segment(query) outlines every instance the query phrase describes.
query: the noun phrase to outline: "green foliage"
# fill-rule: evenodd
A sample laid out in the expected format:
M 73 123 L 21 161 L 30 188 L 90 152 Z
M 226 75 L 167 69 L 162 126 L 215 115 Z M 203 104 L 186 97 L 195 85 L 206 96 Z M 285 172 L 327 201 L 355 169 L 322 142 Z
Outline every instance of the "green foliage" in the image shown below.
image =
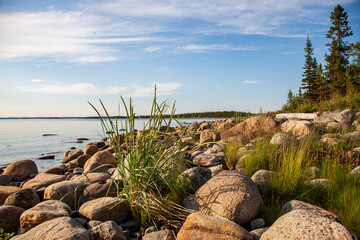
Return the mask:
M 267 224 L 273 223 L 281 214 L 281 209 L 284 203 L 292 199 L 296 199 L 312 203 L 334 212 L 340 216 L 343 224 L 350 229 L 356 234 L 360 234 L 360 218 L 358 217 L 360 213 L 360 177 L 355 177 L 348 172 L 354 165 L 353 159 L 346 161 L 342 158 L 342 149 L 350 149 L 360 143 L 356 142 L 343 141 L 340 147 L 334 150 L 329 150 L 329 153 L 324 155 L 322 161 L 316 160 L 316 154 L 325 148 L 320 143 L 316 135 L 312 135 L 300 142 L 294 140 L 289 145 L 274 146 L 269 143 L 269 137 L 263 137 L 262 141 L 258 141 L 255 146 L 255 150 L 251 156 L 246 159 L 244 172 L 251 177 L 257 170 L 266 169 L 277 173 L 272 175 L 266 192 L 263 198 L 265 206 L 261 216 L 266 220 Z M 315 186 L 308 184 L 311 175 L 310 166 L 318 166 L 320 171 L 316 177 L 329 179 L 329 185 L 325 188 L 321 186 Z
M 305 94 L 305 99 L 310 102 L 312 102 L 316 101 L 318 97 L 317 92 L 318 94 L 318 85 L 316 77 L 317 63 L 316 58 L 313 58 L 313 51 L 312 44 L 308 36 L 307 38 L 305 50 L 305 64 L 303 68 L 304 70 L 301 89 L 305 90 L 304 96 Z
M 122 180 L 123 188 L 119 189 L 119 193 L 118 197 L 128 199 L 131 208 L 132 214 L 144 229 L 150 224 L 157 222 L 167 223 L 169 224 L 186 218 L 188 211 L 179 205 L 179 201 L 185 196 L 185 189 L 181 182 L 177 181 L 179 175 L 184 169 L 183 165 L 185 161 L 183 154 L 180 150 L 180 145 L 173 144 L 172 132 L 171 124 L 174 120 L 175 108 L 175 104 L 171 105 L 166 101 L 158 104 L 156 100 L 156 89 L 149 119 L 142 130 L 138 132 L 135 128 L 135 114 L 131 98 L 128 106 L 122 97 L 121 99 L 127 116 L 124 122 L 113 121 L 108 114 L 102 102 L 100 101 L 102 107 L 108 119 L 100 118 L 104 131 L 110 133 L 110 138 L 120 135 L 119 127 L 126 130 L 124 135 L 126 146 L 126 150 L 122 148 L 119 140 L 114 146 L 114 150 L 116 154 L 118 166 L 117 171 Z M 170 117 L 165 118 L 167 110 L 171 110 Z M 100 117 L 101 115 L 92 104 L 92 106 Z
M 326 44 L 329 48 L 329 54 L 325 54 L 325 59 L 327 63 L 325 67 L 326 71 L 326 75 L 328 79 L 332 93 L 336 93 L 342 95 L 346 95 L 346 68 L 349 63 L 348 59 L 349 51 L 349 44 L 345 40 L 346 37 L 353 35 L 353 33 L 350 26 L 348 26 L 348 16 L 343 7 L 338 4 L 331 13 L 330 17 L 332 25 L 327 33 L 326 37 L 332 40 L 331 43 Z
M 0 240 L 7 240 L 11 238 L 15 235 L 15 231 L 14 233 L 8 233 L 4 232 L 4 229 L 0 227 Z

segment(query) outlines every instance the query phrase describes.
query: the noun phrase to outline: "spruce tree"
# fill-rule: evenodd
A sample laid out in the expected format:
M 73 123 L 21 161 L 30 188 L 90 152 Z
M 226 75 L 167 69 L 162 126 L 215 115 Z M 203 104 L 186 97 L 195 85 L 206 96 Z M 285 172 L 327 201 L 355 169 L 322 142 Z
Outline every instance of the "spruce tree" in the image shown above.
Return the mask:
M 347 70 L 348 82 L 348 88 L 352 88 L 350 89 L 355 90 L 358 92 L 360 92 L 360 41 L 359 41 L 354 44 L 354 43 L 350 45 L 351 49 L 350 50 L 350 55 L 352 58 L 352 60 Z
M 323 69 L 322 64 L 320 63 L 317 68 L 316 73 L 316 80 L 318 87 L 317 86 L 318 101 L 322 102 L 323 101 L 329 98 L 329 89 L 325 76 Z
M 353 33 L 350 26 L 348 26 L 348 15 L 340 5 L 337 5 L 331 13 L 330 17 L 332 25 L 329 30 L 326 36 L 327 38 L 332 39 L 331 43 L 326 44 L 329 48 L 329 54 L 325 54 L 325 59 L 327 63 L 325 67 L 326 71 L 326 76 L 328 80 L 330 87 L 331 93 L 335 93 L 343 95 L 347 94 L 346 93 L 346 68 L 349 63 L 348 58 L 349 48 L 349 44 L 343 39 L 349 36 L 353 35 Z
M 294 106 L 294 97 L 295 97 L 292 91 L 291 90 L 290 88 L 288 93 L 287 100 L 287 106 L 289 110 L 292 110 Z
M 313 51 L 312 44 L 308 35 L 306 43 L 306 47 L 304 48 L 305 52 L 305 64 L 303 68 L 304 70 L 301 89 L 304 89 L 304 96 L 307 101 L 312 102 L 316 101 L 317 97 L 316 96 L 316 67 L 313 56 Z

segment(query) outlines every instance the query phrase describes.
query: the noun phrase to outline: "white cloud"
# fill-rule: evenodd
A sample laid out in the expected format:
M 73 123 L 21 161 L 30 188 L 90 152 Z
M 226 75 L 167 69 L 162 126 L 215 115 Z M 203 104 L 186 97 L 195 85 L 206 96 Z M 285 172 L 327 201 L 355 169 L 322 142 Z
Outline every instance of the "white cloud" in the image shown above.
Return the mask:
M 261 84 L 261 82 L 257 80 L 247 80 L 240 82 L 244 85 L 247 85 L 252 84 L 253 85 L 257 85 Z
M 117 94 L 122 93 L 127 90 L 127 87 L 108 87 L 107 91 L 106 92 L 106 93 L 111 94 Z
M 93 84 L 89 83 L 75 83 L 77 84 L 65 85 L 44 85 L 36 87 L 31 87 L 17 86 L 18 89 L 29 92 L 35 92 L 49 94 L 60 94 L 81 95 L 96 95 L 100 93 L 101 93 L 101 89 L 95 87 Z
M 155 84 L 157 89 L 157 95 L 161 96 L 174 94 L 176 90 L 182 87 L 182 84 L 177 82 L 168 82 L 166 83 L 155 83 L 148 86 L 135 85 L 118 87 L 118 86 L 107 87 L 106 89 L 100 88 L 95 86 L 91 83 L 78 83 L 67 85 L 43 85 L 34 87 L 22 86 L 15 86 L 19 89 L 27 92 L 31 92 L 47 94 L 55 94 L 78 95 L 89 95 L 112 94 L 122 94 L 126 96 L 137 97 L 142 97 L 153 96 Z
M 154 92 L 154 88 L 155 84 L 156 84 L 157 94 L 159 96 L 171 95 L 175 93 L 175 91 L 182 87 L 182 84 L 177 82 L 167 82 L 169 83 L 155 83 L 147 87 L 141 86 L 134 86 L 134 87 L 133 91 L 127 94 L 127 96 L 132 97 L 146 97 L 153 96 Z
M 181 47 L 181 49 L 198 52 L 215 51 L 244 51 L 255 50 L 259 50 L 259 48 L 251 47 L 245 47 L 237 46 L 237 47 L 227 44 L 211 44 L 207 45 L 197 44 L 188 44 L 188 45 Z
M 30 81 L 35 82 L 42 82 L 44 80 L 38 79 L 33 79 Z
M 144 48 L 144 51 L 149 52 L 153 52 L 161 50 L 163 48 L 156 46 L 150 46 L 152 47 L 148 47 Z

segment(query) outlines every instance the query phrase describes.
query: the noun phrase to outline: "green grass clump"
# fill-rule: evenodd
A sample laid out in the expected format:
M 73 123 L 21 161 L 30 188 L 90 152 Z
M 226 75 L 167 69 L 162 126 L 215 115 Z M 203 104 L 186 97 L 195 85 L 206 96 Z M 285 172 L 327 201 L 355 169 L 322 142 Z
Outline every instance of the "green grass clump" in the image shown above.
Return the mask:
M 269 143 L 269 138 L 265 137 L 262 141 L 257 142 L 255 146 L 255 151 L 246 160 L 244 171 L 247 175 L 252 176 L 257 170 L 264 169 L 276 172 L 271 178 L 268 188 L 263 197 L 265 205 L 262 216 L 268 224 L 272 224 L 281 214 L 281 207 L 288 201 L 292 199 L 296 199 L 308 202 L 322 207 L 336 213 L 340 216 L 342 223 L 356 234 L 360 235 L 360 177 L 349 174 L 354 164 L 355 159 L 348 159 L 344 162 L 341 151 L 331 151 L 331 154 L 325 154 L 321 161 L 314 161 L 316 152 L 320 150 L 317 136 L 312 136 L 307 139 L 299 142 L 295 140 L 288 145 L 274 146 Z M 327 187 L 317 186 L 313 186 L 308 183 L 311 178 L 310 167 L 316 165 L 320 170 L 317 177 L 330 180 Z M 351 142 L 346 142 L 342 144 L 349 144 L 353 146 Z M 349 146 L 343 146 L 344 148 L 349 149 Z
M 100 118 L 104 131 L 110 133 L 110 138 L 120 135 L 118 128 L 125 129 L 124 140 L 126 144 L 126 150 L 120 145 L 121 141 L 117 141 L 114 146 L 114 150 L 116 154 L 118 167 L 117 170 L 123 184 L 123 188 L 119 189 L 119 193 L 118 197 L 124 198 L 129 201 L 133 217 L 141 224 L 143 229 L 152 224 L 158 222 L 170 224 L 174 222 L 184 220 L 188 213 L 186 209 L 180 206 L 180 201 L 185 195 L 185 189 L 177 179 L 180 174 L 184 169 L 183 165 L 185 160 L 179 144 L 167 144 L 173 142 L 173 138 L 171 124 L 174 121 L 175 105 L 170 106 L 167 101 L 158 104 L 156 100 L 156 89 L 149 119 L 140 132 L 135 129 L 135 114 L 131 99 L 128 106 L 122 97 L 121 98 L 126 114 L 126 118 L 124 122 L 113 121 L 110 117 L 101 101 L 101 105 L 108 118 L 106 119 Z M 166 113 L 170 108 L 171 114 L 166 116 Z M 101 115 L 94 106 L 94 108 L 100 117 Z
M 0 240 L 7 240 L 11 238 L 15 235 L 15 231 L 14 233 L 8 233 L 4 232 L 4 229 L 0 227 Z

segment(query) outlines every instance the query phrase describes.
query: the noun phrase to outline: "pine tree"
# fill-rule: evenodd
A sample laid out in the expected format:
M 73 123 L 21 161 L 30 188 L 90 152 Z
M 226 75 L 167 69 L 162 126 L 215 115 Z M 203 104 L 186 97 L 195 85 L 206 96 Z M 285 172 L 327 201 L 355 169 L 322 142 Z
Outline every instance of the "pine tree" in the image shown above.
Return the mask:
M 327 63 L 325 67 L 326 71 L 326 75 L 331 89 L 331 93 L 335 93 L 343 95 L 347 94 L 346 93 L 346 68 L 349 63 L 348 59 L 349 45 L 343 38 L 353 35 L 353 33 L 350 26 L 348 26 L 348 20 L 347 22 L 348 15 L 340 5 L 337 5 L 331 13 L 330 17 L 332 25 L 329 30 L 326 36 L 327 38 L 332 39 L 331 43 L 326 44 L 329 48 L 329 54 L 325 54 L 325 59 Z
M 359 92 L 360 92 L 360 41 L 359 41 L 354 44 L 351 44 L 350 47 L 351 47 L 350 52 L 350 56 L 352 57 L 352 61 L 348 67 L 347 71 L 348 81 L 348 88 L 350 88 Z
M 317 68 L 316 73 L 316 81 L 318 86 L 317 89 L 318 97 L 318 101 L 322 102 L 323 101 L 329 98 L 329 90 L 323 69 L 322 64 L 320 63 Z
M 287 100 L 287 105 L 288 109 L 289 109 L 291 110 L 294 106 L 294 97 L 295 97 L 292 91 L 291 90 L 290 88 L 288 93 Z
M 304 48 L 305 52 L 305 64 L 303 68 L 304 70 L 301 89 L 304 89 L 304 96 L 307 101 L 312 102 L 316 101 L 317 98 L 316 93 L 316 67 L 313 56 L 313 51 L 312 44 L 308 35 L 306 43 L 306 47 Z

